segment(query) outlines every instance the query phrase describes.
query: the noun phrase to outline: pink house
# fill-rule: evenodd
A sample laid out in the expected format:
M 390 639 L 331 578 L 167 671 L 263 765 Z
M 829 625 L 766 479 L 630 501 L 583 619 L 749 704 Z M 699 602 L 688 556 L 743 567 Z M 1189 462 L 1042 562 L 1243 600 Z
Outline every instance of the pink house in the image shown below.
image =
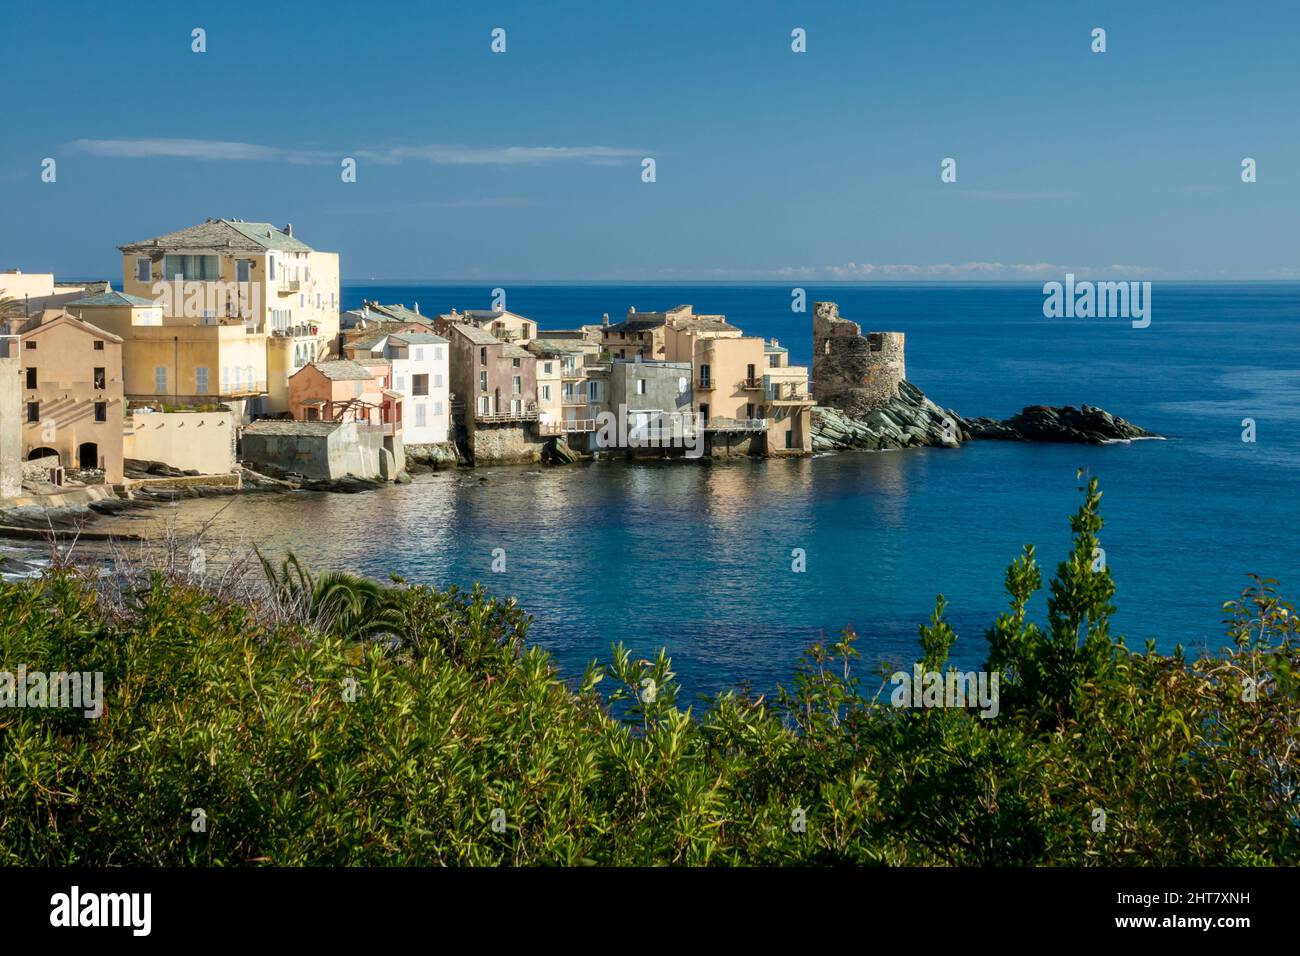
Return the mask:
M 331 360 L 306 364 L 288 379 L 288 402 L 292 417 L 297 420 L 316 421 L 357 422 L 382 429 L 385 435 L 401 434 L 402 425 L 402 394 L 391 389 L 392 364 L 386 360 L 363 361 Z

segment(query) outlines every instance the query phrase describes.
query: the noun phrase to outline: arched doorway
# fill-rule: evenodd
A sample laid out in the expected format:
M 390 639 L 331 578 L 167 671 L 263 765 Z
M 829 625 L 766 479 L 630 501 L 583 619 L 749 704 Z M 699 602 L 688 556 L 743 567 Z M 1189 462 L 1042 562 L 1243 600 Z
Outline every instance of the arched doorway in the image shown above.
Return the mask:
M 51 456 L 58 457 L 59 453 L 54 449 L 47 447 L 38 447 L 31 450 L 27 457 L 28 462 Z
M 98 448 L 96 443 L 92 442 L 81 443 L 78 449 L 78 467 L 82 469 L 93 469 L 98 468 L 99 464 Z

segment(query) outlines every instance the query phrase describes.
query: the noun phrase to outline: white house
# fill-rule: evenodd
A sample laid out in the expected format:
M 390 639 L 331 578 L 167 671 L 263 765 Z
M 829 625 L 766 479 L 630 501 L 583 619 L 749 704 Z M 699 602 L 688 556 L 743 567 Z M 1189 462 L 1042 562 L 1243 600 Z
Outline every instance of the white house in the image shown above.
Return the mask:
M 440 443 L 449 441 L 450 404 L 448 339 L 430 332 L 394 332 L 357 340 L 346 345 L 349 358 L 360 361 L 370 358 L 384 358 L 392 363 L 392 388 L 404 396 L 403 433 L 406 446 Z

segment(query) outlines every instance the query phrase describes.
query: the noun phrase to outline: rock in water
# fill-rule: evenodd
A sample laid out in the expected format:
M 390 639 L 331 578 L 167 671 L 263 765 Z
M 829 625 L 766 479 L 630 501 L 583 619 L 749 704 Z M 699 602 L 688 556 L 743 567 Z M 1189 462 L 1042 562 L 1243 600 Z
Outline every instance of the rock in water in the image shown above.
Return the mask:
M 952 410 L 941 409 L 910 382 L 903 379 L 894 398 L 856 417 L 837 409 L 818 406 L 812 409 L 813 452 L 853 449 L 881 449 L 934 446 L 955 447 L 968 440 L 1001 440 L 1100 444 L 1113 441 L 1161 437 L 1094 406 L 1072 407 L 1029 406 L 1011 418 L 1000 420 L 984 417 L 965 419 Z

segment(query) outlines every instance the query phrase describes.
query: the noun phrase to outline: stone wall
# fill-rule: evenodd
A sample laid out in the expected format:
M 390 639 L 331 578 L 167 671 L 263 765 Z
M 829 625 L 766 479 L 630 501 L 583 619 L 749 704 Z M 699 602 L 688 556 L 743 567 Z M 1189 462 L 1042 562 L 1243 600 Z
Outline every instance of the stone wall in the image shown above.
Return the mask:
M 859 325 L 840 316 L 837 303 L 818 302 L 814 304 L 812 390 L 818 405 L 837 408 L 851 415 L 861 415 L 898 397 L 900 384 L 905 380 L 904 335 L 899 332 L 874 332 L 863 334 Z
M 535 435 L 536 427 L 533 423 L 517 424 L 487 424 L 479 423 L 469 436 L 474 465 L 541 462 L 544 442 Z

